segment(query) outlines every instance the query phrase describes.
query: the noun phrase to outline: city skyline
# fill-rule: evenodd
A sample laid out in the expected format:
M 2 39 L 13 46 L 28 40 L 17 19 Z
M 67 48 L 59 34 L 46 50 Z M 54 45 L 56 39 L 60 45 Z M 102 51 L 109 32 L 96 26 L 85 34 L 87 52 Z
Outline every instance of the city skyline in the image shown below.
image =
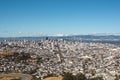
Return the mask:
M 0 0 L 0 37 L 13 37 L 28 36 L 32 36 L 51 35 L 59 35 L 57 36 L 76 34 L 87 34 L 106 33 L 120 33 L 120 4 L 119 6 L 120 2 L 119 0 Z

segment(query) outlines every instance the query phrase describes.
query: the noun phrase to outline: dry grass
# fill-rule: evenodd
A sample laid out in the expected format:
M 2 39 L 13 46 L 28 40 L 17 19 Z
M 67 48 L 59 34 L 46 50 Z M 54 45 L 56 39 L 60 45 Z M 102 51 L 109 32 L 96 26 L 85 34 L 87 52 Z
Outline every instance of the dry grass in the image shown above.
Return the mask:
M 15 54 L 11 52 L 1 51 L 0 51 L 0 55 L 13 55 Z
M 63 80 L 63 77 L 61 76 L 57 77 L 49 77 L 42 80 Z
M 5 77 L 4 78 L 0 78 L 0 80 L 12 80 L 14 78 Z
M 23 79 L 32 80 L 32 76 L 28 74 L 18 73 L 9 73 L 7 74 L 2 74 L 0 78 L 0 80 L 21 80 L 21 77 Z

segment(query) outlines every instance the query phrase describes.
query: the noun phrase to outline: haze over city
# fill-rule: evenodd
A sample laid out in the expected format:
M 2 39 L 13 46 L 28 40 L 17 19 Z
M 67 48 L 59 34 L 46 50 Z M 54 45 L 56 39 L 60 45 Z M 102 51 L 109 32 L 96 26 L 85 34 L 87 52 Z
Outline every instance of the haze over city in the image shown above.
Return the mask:
M 120 0 L 0 0 L 0 37 L 12 37 L 29 36 L 33 36 L 50 35 L 54 35 L 58 34 L 60 36 L 63 34 L 68 34 L 66 35 L 75 34 L 85 34 L 104 33 L 119 33 L 120 27 Z

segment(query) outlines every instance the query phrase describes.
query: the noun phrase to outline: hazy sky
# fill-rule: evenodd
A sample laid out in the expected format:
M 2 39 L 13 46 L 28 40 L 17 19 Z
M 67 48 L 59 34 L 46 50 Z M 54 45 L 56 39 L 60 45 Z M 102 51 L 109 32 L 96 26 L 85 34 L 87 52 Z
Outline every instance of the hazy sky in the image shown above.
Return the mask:
M 83 34 L 102 33 L 119 33 L 120 31 L 120 0 L 0 0 L 0 36 L 4 37 L 17 36 L 36 36 L 50 34 Z

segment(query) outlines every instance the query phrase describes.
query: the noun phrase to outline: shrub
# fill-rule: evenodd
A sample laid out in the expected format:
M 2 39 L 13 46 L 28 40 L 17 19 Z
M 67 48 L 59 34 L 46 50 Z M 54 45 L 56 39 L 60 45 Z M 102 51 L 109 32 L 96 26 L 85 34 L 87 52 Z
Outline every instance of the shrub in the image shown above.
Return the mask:
M 103 78 L 101 77 L 96 77 L 94 78 L 89 79 L 91 80 L 103 80 Z
M 73 75 L 72 74 L 72 73 L 67 72 L 66 74 L 64 71 L 63 76 L 63 80 L 75 80 L 75 76 Z
M 76 80 L 87 80 L 86 76 L 84 74 L 80 73 L 75 76 Z

